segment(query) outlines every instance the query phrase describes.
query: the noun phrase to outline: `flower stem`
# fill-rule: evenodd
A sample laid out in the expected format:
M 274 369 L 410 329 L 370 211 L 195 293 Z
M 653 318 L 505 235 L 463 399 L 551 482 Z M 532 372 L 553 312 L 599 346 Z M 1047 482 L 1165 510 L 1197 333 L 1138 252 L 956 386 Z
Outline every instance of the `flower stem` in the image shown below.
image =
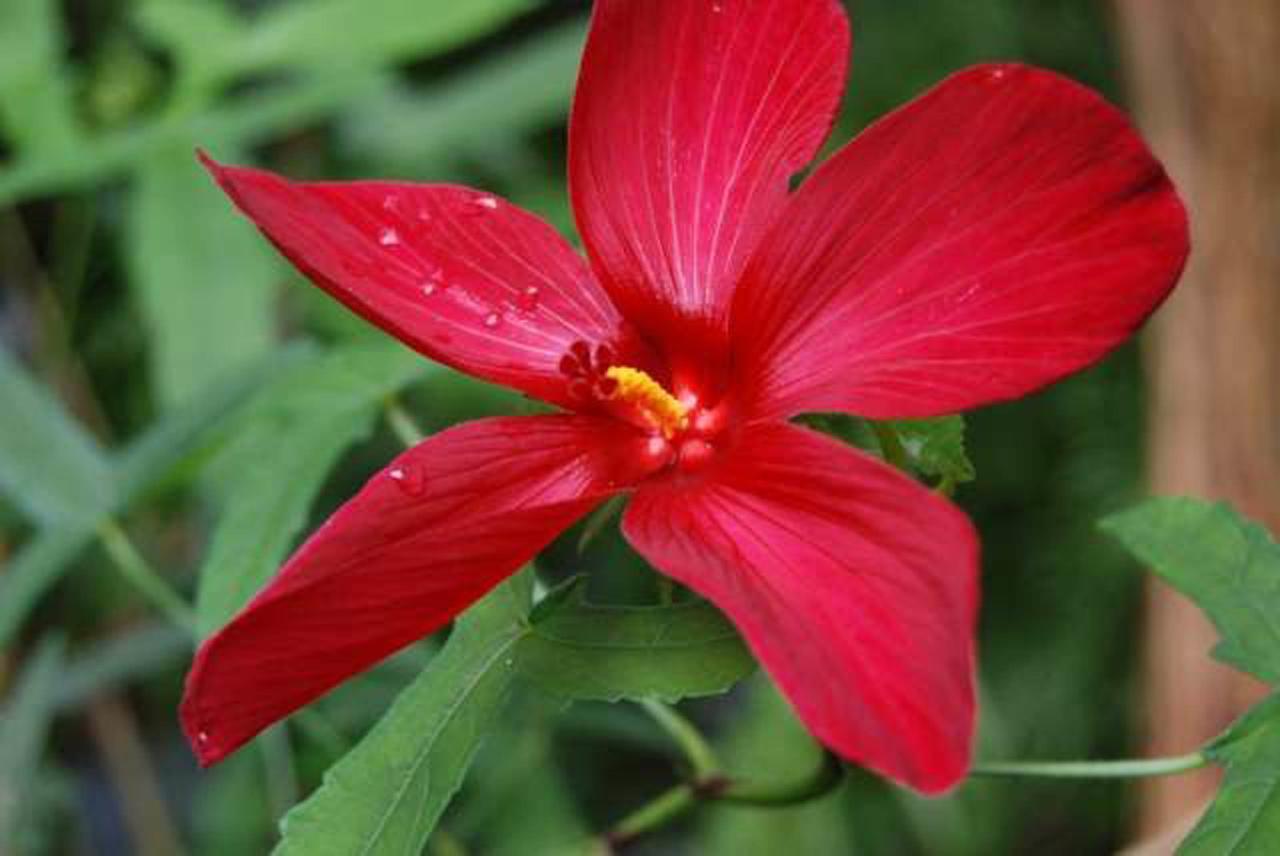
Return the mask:
M 411 447 L 416 445 L 426 438 L 426 434 L 413 418 L 395 398 L 387 398 L 384 404 L 384 415 L 389 426 L 404 446 Z
M 113 520 L 107 519 L 99 524 L 97 531 L 101 543 L 116 567 L 130 584 L 175 624 L 193 633 L 196 625 L 195 614 L 191 608 L 150 565 L 134 546 L 126 532 Z
M 824 751 L 821 765 L 814 772 L 803 778 L 791 781 L 776 782 L 755 782 L 751 781 L 731 782 L 717 795 L 717 799 L 727 802 L 766 807 L 781 807 L 803 803 L 825 795 L 835 789 L 843 779 L 844 768 L 839 758 L 829 751 Z
M 1138 759 L 1111 761 L 1019 762 L 992 762 L 974 765 L 971 774 L 977 776 L 1010 777 L 1091 778 L 1095 779 L 1152 777 L 1185 772 L 1206 766 L 1211 760 L 1202 753 L 1198 751 L 1180 756 L 1150 759 Z
M 765 782 L 733 779 L 722 774 L 714 754 L 704 738 L 691 723 L 669 706 L 655 700 L 645 700 L 640 703 L 681 747 L 694 774 L 691 780 L 671 788 L 623 818 L 603 836 L 603 842 L 610 850 L 624 846 L 644 834 L 668 824 L 686 813 L 701 802 L 715 801 L 760 807 L 784 807 L 809 801 L 831 792 L 842 780 L 844 768 L 838 758 L 830 752 L 824 752 L 821 764 L 816 770 L 799 779 L 780 782 Z
M 697 804 L 699 797 L 698 789 L 693 784 L 685 783 L 670 788 L 648 803 L 626 816 L 604 835 L 604 840 L 610 848 L 619 848 L 635 840 L 644 834 L 667 824 L 683 815 Z
M 679 746 L 689 764 L 692 778 L 695 782 L 702 782 L 718 776 L 721 768 L 714 752 L 704 737 L 692 723 L 669 705 L 652 698 L 639 701 L 643 708 Z

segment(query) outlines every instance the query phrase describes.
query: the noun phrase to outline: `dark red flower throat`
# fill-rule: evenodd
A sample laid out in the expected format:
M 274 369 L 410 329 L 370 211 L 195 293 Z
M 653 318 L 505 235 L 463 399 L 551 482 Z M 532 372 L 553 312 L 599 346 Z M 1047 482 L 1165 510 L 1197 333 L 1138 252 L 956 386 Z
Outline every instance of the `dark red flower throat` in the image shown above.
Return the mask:
M 583 340 L 574 341 L 559 362 L 560 373 L 566 377 L 569 400 L 578 411 L 603 414 L 620 421 L 636 431 L 643 442 L 623 443 L 622 454 L 635 457 L 625 469 L 637 480 L 670 472 L 684 476 L 707 471 L 732 442 L 737 413 L 726 380 L 728 373 L 708 370 L 707 365 L 720 365 L 722 361 L 664 359 L 656 355 L 657 349 L 640 344 L 637 337 L 628 346 L 592 345 Z

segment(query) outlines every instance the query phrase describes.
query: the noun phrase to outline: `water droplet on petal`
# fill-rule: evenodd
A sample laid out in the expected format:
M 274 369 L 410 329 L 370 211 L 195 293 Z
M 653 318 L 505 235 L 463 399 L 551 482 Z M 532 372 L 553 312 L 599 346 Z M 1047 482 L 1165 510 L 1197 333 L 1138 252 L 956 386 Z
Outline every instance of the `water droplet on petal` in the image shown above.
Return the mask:
M 393 211 L 397 209 L 399 205 L 399 198 L 393 194 L 388 194 L 384 199 L 382 205 L 383 209 L 389 211 Z
M 395 229 L 389 228 L 383 228 L 379 234 L 378 241 L 382 246 L 392 246 L 400 243 L 400 238 Z
M 431 213 L 425 208 L 420 208 L 416 214 L 416 219 L 423 223 L 431 222 L 432 217 Z
M 196 739 L 199 743 L 204 744 L 208 743 L 210 739 L 208 732 L 204 730 L 199 730 L 196 735 Z
M 414 497 L 419 496 L 423 493 L 425 486 L 425 474 L 420 465 L 407 461 L 402 464 L 388 471 L 388 477 L 406 494 Z
M 479 195 L 471 198 L 463 209 L 463 213 L 473 217 L 481 215 L 498 208 L 498 201 L 495 197 L 488 195 Z
M 483 322 L 485 327 L 492 328 L 497 327 L 501 321 L 501 316 L 496 312 L 491 312 L 486 315 Z
M 447 283 L 444 279 L 441 269 L 435 268 L 427 274 L 420 285 L 420 291 L 426 296 L 431 296 L 447 287 Z
M 520 294 L 517 301 L 519 306 L 522 310 L 531 312 L 537 308 L 540 298 L 540 289 L 536 286 L 530 285 L 523 290 Z

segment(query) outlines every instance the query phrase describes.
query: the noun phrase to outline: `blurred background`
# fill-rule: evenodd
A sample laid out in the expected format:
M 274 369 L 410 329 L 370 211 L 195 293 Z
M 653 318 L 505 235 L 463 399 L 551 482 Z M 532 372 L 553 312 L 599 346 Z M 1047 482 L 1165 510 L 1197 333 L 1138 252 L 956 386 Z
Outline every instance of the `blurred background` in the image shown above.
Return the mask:
M 192 643 L 180 625 L 202 570 L 277 557 L 399 448 L 378 411 L 389 394 L 431 430 L 478 415 L 526 408 L 518 398 L 395 354 L 360 364 L 331 358 L 335 348 L 382 341 L 281 263 L 196 167 L 193 149 L 307 178 L 389 177 L 466 183 L 498 192 L 573 234 L 564 181 L 565 124 L 589 3 L 509 0 L 0 0 L 0 853 L 251 854 L 269 851 L 279 816 L 317 785 L 323 770 L 369 727 L 430 654 L 429 642 L 391 660 L 209 772 L 197 772 L 174 716 Z M 1276 440 L 1280 114 L 1271 69 L 1280 46 L 1280 13 L 1272 1 L 849 0 L 856 35 L 851 86 L 829 151 L 873 119 L 959 68 L 983 60 L 1018 60 L 1056 69 L 1131 107 L 1195 206 L 1195 258 L 1190 277 L 1146 341 L 1146 378 L 1137 345 L 1045 393 L 971 415 L 967 443 L 979 477 L 957 499 L 975 517 L 985 542 L 980 757 L 1062 759 L 1181 753 L 1221 725 L 1253 690 L 1203 666 L 1213 637 L 1094 528 L 1094 521 L 1150 490 L 1230 497 L 1275 530 L 1280 442 Z M 1213 781 L 1194 778 L 1144 791 L 1124 784 L 974 780 L 943 800 L 924 800 L 865 775 L 853 775 L 838 792 L 804 808 L 765 812 L 712 806 L 633 849 L 638 854 L 1075 854 L 1112 852 L 1137 841 L 1160 853 L 1159 834 L 1194 816 Z M 582 703 L 566 710 L 529 691 L 513 699 L 500 734 L 487 744 L 429 849 L 437 854 L 554 852 L 554 842 L 601 829 L 672 782 L 672 756 L 660 732 L 632 706 Z M 809 768 L 817 750 L 760 675 L 724 697 L 683 706 L 714 736 L 732 770 L 777 775 Z M 573 531 L 550 550 L 548 567 L 593 571 L 593 593 L 603 599 L 643 599 L 653 581 L 615 535 L 602 535 L 580 556 Z M 256 545 L 219 536 L 227 517 L 261 513 L 238 503 L 262 459 L 298 461 L 297 495 Z M 151 585 L 140 565 L 152 566 L 185 601 Z

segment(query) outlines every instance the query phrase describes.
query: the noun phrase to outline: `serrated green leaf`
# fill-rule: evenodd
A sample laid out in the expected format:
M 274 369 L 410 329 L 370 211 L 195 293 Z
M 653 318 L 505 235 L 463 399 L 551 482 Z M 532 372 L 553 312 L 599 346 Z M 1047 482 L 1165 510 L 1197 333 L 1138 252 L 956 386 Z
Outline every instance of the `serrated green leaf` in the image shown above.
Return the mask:
M 962 416 L 957 415 L 921 420 L 903 420 L 874 422 L 845 413 L 823 413 L 804 416 L 800 420 L 801 424 L 835 437 L 850 445 L 871 453 L 917 476 L 938 481 L 940 487 L 947 489 L 975 479 L 975 470 L 964 447 L 965 423 Z
M 18 843 L 22 831 L 21 826 L 26 815 L 23 805 L 41 757 L 47 733 L 54 714 L 58 681 L 61 672 L 63 647 L 60 638 L 45 638 L 24 667 L 14 690 L 0 714 L 0 853 L 22 852 Z
M 569 598 L 532 626 L 519 648 L 519 671 L 544 689 L 565 698 L 610 701 L 656 697 L 669 701 L 724 692 L 755 669 L 755 661 L 730 623 L 719 611 L 703 600 L 653 607 L 591 605 L 578 594 Z
M 178 144 L 152 153 L 138 174 L 128 233 L 131 286 L 150 332 L 152 373 L 160 401 L 168 408 L 194 400 L 216 381 L 266 355 L 274 337 L 275 286 L 280 274 L 269 248 L 249 223 L 240 217 L 194 158 L 194 144 Z
M 1227 505 L 1186 498 L 1156 498 L 1104 519 L 1100 526 L 1121 541 L 1136 557 L 1194 602 L 1208 615 L 1222 637 L 1213 656 L 1275 685 L 1280 679 L 1280 548 L 1263 528 L 1243 517 Z
M 343 347 L 319 356 L 291 370 L 256 396 L 234 439 L 212 465 L 222 475 L 225 510 L 219 521 L 202 570 L 196 608 L 199 632 L 204 636 L 228 620 L 272 574 L 303 524 L 312 501 L 329 470 L 346 448 L 369 432 L 384 398 L 431 371 L 434 365 L 395 344 Z
M 445 646 L 360 743 L 325 774 L 323 784 L 313 795 L 286 815 L 276 856 L 349 856 L 353 854 L 420 854 L 446 805 L 459 787 L 516 674 L 516 646 L 525 634 L 530 592 L 528 574 L 521 574 L 500 586 L 462 617 Z
M 80 134 L 64 60 L 65 47 L 58 3 L 53 0 L 5 0 L 0 5 L 0 128 L 23 157 L 31 157 L 56 152 L 68 153 L 73 151 Z
M 1268 856 L 1275 853 L 1280 837 L 1280 696 L 1273 695 L 1249 712 L 1207 751 L 1211 758 L 1226 766 L 1226 775 L 1217 795 L 1207 811 L 1177 851 L 1182 856 Z
M 109 469 L 104 453 L 46 389 L 33 380 L 4 349 L 0 349 L 0 401 L 4 402 L 5 416 L 0 422 L 0 489 L 20 508 L 34 519 L 44 523 L 89 520 L 110 500 L 112 489 Z
M 965 432 L 964 417 L 957 415 L 924 420 L 898 420 L 889 423 L 897 433 L 901 444 L 907 455 L 913 469 L 921 475 L 941 479 L 944 484 L 956 484 L 972 481 L 975 476 L 975 470 L 967 455 L 964 442 Z

